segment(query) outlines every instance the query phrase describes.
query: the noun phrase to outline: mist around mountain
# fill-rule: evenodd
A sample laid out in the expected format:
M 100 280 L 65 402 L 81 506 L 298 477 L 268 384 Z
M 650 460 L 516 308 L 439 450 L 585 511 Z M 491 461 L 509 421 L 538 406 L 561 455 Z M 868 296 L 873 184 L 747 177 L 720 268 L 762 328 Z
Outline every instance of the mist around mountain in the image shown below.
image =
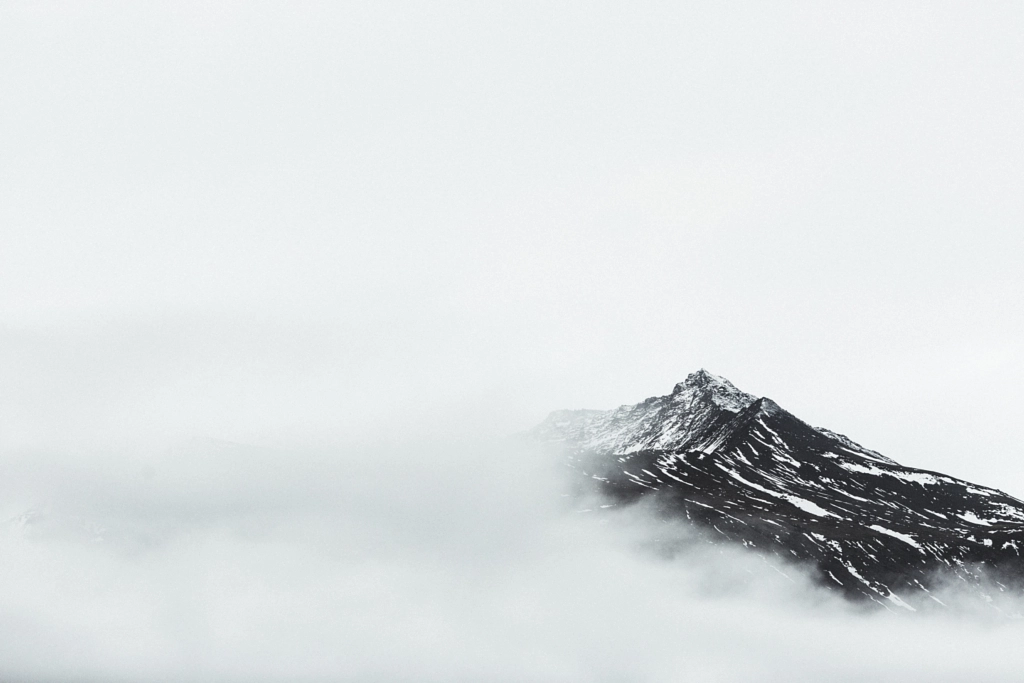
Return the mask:
M 178 346 L 185 335 L 87 329 L 67 342 L 41 332 L 20 346 L 8 344 L 0 472 L 0 678 L 6 681 L 406 681 L 669 682 L 687 679 L 721 681 L 1016 681 L 1023 666 L 1021 607 L 1015 595 L 992 589 L 990 604 L 956 583 L 931 589 L 948 606 L 911 612 L 894 605 L 850 600 L 823 585 L 805 563 L 778 558 L 770 562 L 741 544 L 712 544 L 690 524 L 664 515 L 651 500 L 605 508 L 605 498 L 569 496 L 578 473 L 540 443 L 483 436 L 455 438 L 438 434 L 469 434 L 482 411 L 470 400 L 445 409 L 448 387 L 396 375 L 347 386 L 336 367 L 321 362 L 319 345 L 234 326 L 220 336 L 233 344 L 189 355 Z M 518 409 L 536 415 L 518 426 L 525 431 L 552 406 L 532 400 Z M 525 400 L 480 378 L 492 399 Z M 290 365 L 268 356 L 283 337 Z M 312 418 L 337 427 L 336 433 L 311 428 Z M 888 467 L 877 454 L 870 467 Z
M 156 446 L 76 451 L 6 452 L 0 460 L 0 494 L 9 513 L 0 534 L 0 676 L 9 681 L 326 681 L 800 681 L 1016 680 L 1024 663 L 1022 622 L 1005 616 L 1019 610 L 1017 599 L 998 593 L 993 604 L 981 606 L 953 586 L 935 592 L 951 608 L 934 612 L 868 609 L 822 587 L 799 563 L 769 562 L 736 544 L 708 544 L 687 524 L 666 519 L 645 502 L 601 511 L 602 501 L 563 495 L 572 482 L 547 450 L 516 441 L 438 442 L 406 432 L 402 446 L 262 447 L 199 438 Z

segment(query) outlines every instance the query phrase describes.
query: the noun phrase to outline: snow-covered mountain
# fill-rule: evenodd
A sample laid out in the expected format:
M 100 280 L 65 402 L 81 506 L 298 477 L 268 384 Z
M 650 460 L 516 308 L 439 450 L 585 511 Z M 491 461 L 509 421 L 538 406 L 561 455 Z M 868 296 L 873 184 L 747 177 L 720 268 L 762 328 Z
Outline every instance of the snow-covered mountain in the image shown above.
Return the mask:
M 1000 491 L 938 473 L 906 467 L 839 434 L 808 425 L 766 398 L 758 398 L 740 391 L 727 380 L 700 369 L 675 386 L 672 393 L 608 411 L 557 410 L 533 431 L 536 437 L 561 446 L 570 465 L 614 501 L 624 504 L 653 496 L 665 515 L 684 517 L 709 534 L 809 565 L 822 583 L 855 598 L 865 598 L 907 608 L 946 581 L 962 582 L 973 590 L 1019 590 L 1024 581 L 1024 503 Z

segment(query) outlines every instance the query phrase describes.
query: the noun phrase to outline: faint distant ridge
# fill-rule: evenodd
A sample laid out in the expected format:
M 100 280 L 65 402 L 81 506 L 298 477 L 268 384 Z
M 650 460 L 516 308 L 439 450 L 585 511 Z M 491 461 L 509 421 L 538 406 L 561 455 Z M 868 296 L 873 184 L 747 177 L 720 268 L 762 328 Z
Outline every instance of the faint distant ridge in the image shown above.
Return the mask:
M 564 410 L 554 412 L 532 432 L 537 438 L 560 447 L 570 467 L 611 501 L 623 505 L 654 496 L 665 515 L 687 519 L 714 538 L 810 565 L 820 583 L 851 598 L 870 599 L 889 607 L 912 608 L 922 601 L 941 601 L 930 592 L 941 583 L 953 581 L 975 591 L 1024 591 L 1024 503 L 1000 491 L 938 473 L 905 467 L 830 430 L 809 426 L 770 399 L 746 394 L 726 379 L 700 369 L 675 386 L 670 394 L 609 410 Z

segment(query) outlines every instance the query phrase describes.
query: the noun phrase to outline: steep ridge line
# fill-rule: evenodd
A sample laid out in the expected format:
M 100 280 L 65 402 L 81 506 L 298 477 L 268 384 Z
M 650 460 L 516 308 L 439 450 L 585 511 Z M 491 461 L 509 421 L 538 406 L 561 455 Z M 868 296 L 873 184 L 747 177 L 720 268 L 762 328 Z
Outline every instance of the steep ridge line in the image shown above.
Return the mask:
M 736 388 L 727 380 L 700 369 L 675 386 L 672 393 L 608 411 L 556 411 L 532 432 L 536 438 L 559 447 L 571 468 L 616 504 L 627 504 L 654 496 L 664 515 L 686 519 L 718 538 L 809 565 L 821 584 L 855 599 L 869 599 L 889 606 L 912 609 L 942 584 L 953 581 L 984 597 L 991 591 L 1020 591 L 1024 585 L 1024 502 L 999 491 L 935 472 L 906 467 L 839 434 L 806 424 L 767 398 L 757 398 Z

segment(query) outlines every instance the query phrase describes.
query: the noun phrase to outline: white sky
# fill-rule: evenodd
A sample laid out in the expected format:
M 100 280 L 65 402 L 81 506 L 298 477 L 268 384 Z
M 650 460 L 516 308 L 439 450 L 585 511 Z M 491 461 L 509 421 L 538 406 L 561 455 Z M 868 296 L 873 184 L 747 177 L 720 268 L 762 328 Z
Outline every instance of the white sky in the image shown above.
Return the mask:
M 1021 437 L 1024 219 L 1024 6 L 1008 3 L 253 3 L 5 3 L 0 8 L 0 441 L 5 448 L 172 433 L 237 439 L 387 436 L 395 421 L 447 435 L 501 434 L 531 427 L 551 409 L 612 406 L 662 393 L 699 366 L 907 464 L 946 471 L 1024 496 L 1024 441 Z

